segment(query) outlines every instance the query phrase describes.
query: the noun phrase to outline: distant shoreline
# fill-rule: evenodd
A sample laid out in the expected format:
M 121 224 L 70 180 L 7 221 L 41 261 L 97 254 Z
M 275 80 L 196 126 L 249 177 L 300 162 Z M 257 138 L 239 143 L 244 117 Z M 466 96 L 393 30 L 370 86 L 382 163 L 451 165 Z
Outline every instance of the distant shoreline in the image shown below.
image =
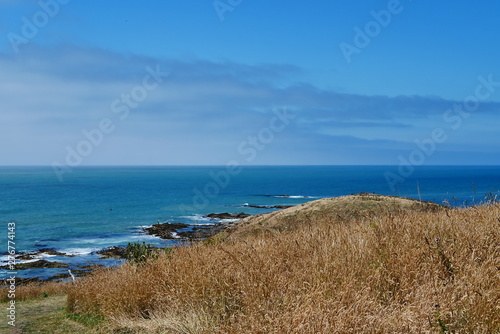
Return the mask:
M 160 238 L 164 240 L 171 240 L 183 242 L 188 241 L 201 241 L 212 237 L 225 230 L 231 230 L 237 227 L 242 220 L 256 216 L 245 213 L 241 212 L 239 213 L 215 213 L 205 214 L 204 218 L 213 220 L 212 224 L 196 224 L 198 225 L 166 222 L 154 224 L 151 226 L 143 228 L 142 233 Z M 69 269 L 69 264 L 64 262 L 47 260 L 47 258 L 54 256 L 73 258 L 78 255 L 65 254 L 52 249 L 42 249 L 36 252 L 24 253 L 18 254 L 17 258 L 26 262 L 18 264 L 18 270 L 46 268 L 59 268 L 63 272 L 46 278 L 41 278 L 36 276 L 20 279 L 21 284 L 27 282 L 40 281 L 38 282 L 63 280 L 71 278 L 70 274 L 65 272 Z M 256 208 L 274 210 L 269 214 L 273 215 L 279 212 L 285 211 L 288 212 L 297 210 L 314 202 L 321 203 L 353 196 L 372 197 L 383 196 L 375 194 L 363 192 L 356 195 L 351 195 L 328 198 L 317 199 L 313 199 L 315 197 L 304 197 L 312 200 L 296 205 L 256 205 L 245 203 L 242 207 Z M 102 259 L 115 259 L 122 262 L 124 258 L 123 252 L 125 247 L 111 246 L 95 252 Z M 440 207 L 446 207 L 442 205 L 431 201 L 421 201 L 411 198 L 388 195 L 383 195 L 384 198 L 407 201 L 413 203 L 417 203 Z M 99 264 L 79 266 L 70 270 L 77 276 L 84 276 L 91 272 L 92 268 L 104 266 Z M 284 198 L 289 198 L 294 195 L 267 195 L 271 197 Z M 255 215 L 258 216 L 269 215 L 264 213 Z

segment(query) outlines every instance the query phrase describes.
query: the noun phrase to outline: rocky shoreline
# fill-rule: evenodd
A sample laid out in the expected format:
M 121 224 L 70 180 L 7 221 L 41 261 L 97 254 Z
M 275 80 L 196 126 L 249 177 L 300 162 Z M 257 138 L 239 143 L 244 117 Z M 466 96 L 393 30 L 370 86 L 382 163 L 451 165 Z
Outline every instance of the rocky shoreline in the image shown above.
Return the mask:
M 294 205 L 256 205 L 244 204 L 243 207 L 247 207 L 265 209 L 284 209 L 292 207 Z
M 198 225 L 170 222 L 158 223 L 148 227 L 144 227 L 141 232 L 153 236 L 166 240 L 188 241 L 202 241 L 238 224 L 243 219 L 252 215 L 243 212 L 235 213 L 221 212 L 223 213 L 210 213 L 203 216 L 204 220 L 209 222 L 206 224 L 196 224 Z M 20 279 L 19 283 L 23 284 L 29 282 L 58 280 L 68 278 L 72 276 L 67 269 L 70 269 L 75 276 L 85 276 L 97 267 L 104 267 L 100 264 L 90 264 L 74 267 L 62 260 L 52 261 L 45 259 L 47 257 L 64 257 L 71 258 L 77 255 L 63 253 L 52 249 L 40 249 L 38 252 L 21 253 L 16 256 L 16 269 L 20 270 L 44 268 L 60 268 L 61 272 L 47 279 L 40 279 L 39 277 Z M 110 259 L 123 260 L 127 258 L 127 247 L 112 246 L 93 253 L 98 255 L 100 259 Z M 278 211 L 292 207 L 294 205 L 253 205 L 246 203 L 242 207 L 265 209 L 274 209 Z M 359 196 L 367 196 L 372 195 L 367 193 L 360 193 Z M 2 269 L 6 270 L 8 266 L 0 266 L 0 270 Z M 286 194 L 272 197 L 288 197 Z
M 233 226 L 240 220 L 250 216 L 250 214 L 244 213 L 226 213 L 211 213 L 202 217 L 211 219 L 215 221 L 213 224 L 199 225 L 193 226 L 193 225 L 178 223 L 159 223 L 143 229 L 145 233 L 159 237 L 168 240 L 202 240 L 210 237 L 224 230 L 229 227 Z
M 229 227 L 233 226 L 240 220 L 251 215 L 242 213 L 212 213 L 203 217 L 214 220 L 214 224 L 198 225 L 195 226 L 181 223 L 159 223 L 142 229 L 144 233 L 158 237 L 165 240 L 180 240 L 193 241 L 206 239 L 220 232 Z M 16 263 L 16 270 L 20 270 L 44 268 L 54 268 L 67 269 L 71 266 L 67 263 L 59 261 L 49 261 L 42 257 L 47 256 L 73 257 L 77 256 L 56 251 L 52 249 L 42 249 L 36 252 L 21 253 L 16 256 L 16 261 L 30 261 Z M 112 246 L 95 252 L 103 259 L 126 259 L 126 247 Z M 64 272 L 45 279 L 41 279 L 37 277 L 22 279 L 18 279 L 18 284 L 24 284 L 32 282 L 50 281 L 71 278 L 70 272 Z M 71 271 L 77 276 L 84 276 L 100 265 L 86 265 L 77 268 Z M 9 265 L 0 266 L 0 270 L 9 270 Z
M 165 240 L 194 241 L 200 241 L 211 237 L 235 225 L 242 219 L 252 215 L 243 212 L 235 213 L 211 213 L 202 217 L 214 220 L 212 224 L 193 225 L 189 224 L 168 222 L 155 224 L 149 227 L 143 227 L 142 232 L 146 234 L 158 237 Z M 30 261 L 16 264 L 16 269 L 19 270 L 43 268 L 53 268 L 68 269 L 70 265 L 67 263 L 59 261 L 48 261 L 42 257 L 47 256 L 74 257 L 77 255 L 62 253 L 52 249 L 42 249 L 36 252 L 21 253 L 16 256 L 16 261 Z M 101 259 L 126 259 L 126 247 L 112 246 L 107 248 L 97 251 Z M 18 279 L 18 284 L 66 279 L 72 276 L 68 270 L 68 273 L 63 272 L 46 279 L 41 279 L 38 277 L 22 279 Z M 84 276 L 97 267 L 102 267 L 102 265 L 84 265 L 71 270 L 77 276 Z M 255 205 L 245 204 L 243 207 L 266 209 L 283 209 L 291 207 L 293 205 Z M 0 270 L 2 269 L 6 270 L 8 266 L 0 266 Z

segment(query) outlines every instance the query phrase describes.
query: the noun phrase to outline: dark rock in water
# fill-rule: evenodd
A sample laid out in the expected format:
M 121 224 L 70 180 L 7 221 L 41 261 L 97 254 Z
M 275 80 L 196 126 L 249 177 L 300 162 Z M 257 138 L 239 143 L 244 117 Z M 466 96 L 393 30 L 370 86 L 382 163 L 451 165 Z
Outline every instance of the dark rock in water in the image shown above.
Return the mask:
M 154 224 L 153 226 L 142 229 L 147 233 L 151 235 L 154 235 L 163 239 L 176 239 L 172 233 L 175 232 L 180 229 L 187 228 L 190 226 L 188 224 L 176 223 L 160 223 L 158 224 Z
M 20 253 L 16 258 L 16 260 L 30 260 L 34 259 L 34 256 L 38 253 Z
M 43 254 L 49 254 L 47 255 L 58 256 L 73 257 L 76 255 L 72 255 L 56 251 L 52 249 L 41 249 L 36 252 L 28 253 L 19 253 L 17 257 L 15 258 L 18 260 L 29 260 L 36 259 L 36 256 Z
M 178 232 L 179 237 L 192 240 L 197 239 L 205 239 L 211 237 L 224 230 L 228 225 L 224 223 L 219 224 L 193 227 L 193 229 L 189 231 Z
M 98 251 L 97 250 L 97 254 L 101 255 L 101 259 L 114 258 L 122 259 L 126 258 L 126 248 L 122 247 L 114 246 L 112 246 L 105 249 Z
M 267 208 L 276 209 L 284 209 L 289 208 L 294 206 L 292 205 L 274 205 Z
M 209 218 L 218 219 L 242 219 L 247 217 L 251 215 L 242 212 L 240 213 L 235 213 L 231 214 L 226 212 L 227 213 L 211 213 L 205 216 L 205 217 Z
M 75 274 L 74 275 L 78 277 L 87 276 L 97 269 L 104 268 L 105 266 L 106 265 L 96 264 L 93 264 L 89 265 L 79 266 L 74 270 L 71 271 Z
M 245 204 L 244 207 L 248 207 L 266 209 L 284 209 L 289 208 L 294 206 L 292 205 L 255 205 Z
M 142 229 L 143 231 L 151 235 L 154 235 L 163 239 L 174 239 L 195 240 L 208 238 L 222 231 L 226 228 L 235 224 L 234 222 L 226 222 L 222 221 L 215 224 L 194 226 L 180 223 L 172 223 L 156 224 L 150 227 Z M 251 215 L 244 213 L 212 213 L 205 216 L 207 218 L 223 220 L 228 219 L 243 219 Z
M 177 223 L 179 224 L 171 224 L 168 223 L 164 224 L 156 224 L 149 228 L 145 228 L 144 231 L 148 234 L 157 236 L 163 239 L 188 239 L 190 240 L 207 238 L 218 233 L 226 227 L 226 224 L 223 223 L 207 225 L 197 226 L 192 226 L 185 224 Z M 172 235 L 175 231 L 176 235 Z
M 264 195 L 262 196 L 269 197 L 275 197 L 284 198 L 288 198 L 292 196 L 290 195 L 273 195 L 267 194 L 269 195 Z
M 65 263 L 59 262 L 52 262 L 41 259 L 41 260 L 36 261 L 27 263 L 16 263 L 15 265 L 15 269 L 17 270 L 21 270 L 39 268 L 67 268 L 69 265 Z M 0 266 L 0 269 L 9 269 L 9 266 Z
M 52 249 L 41 249 L 35 254 L 41 254 L 43 253 L 55 256 L 60 256 L 73 257 L 76 255 L 72 255 L 56 251 Z

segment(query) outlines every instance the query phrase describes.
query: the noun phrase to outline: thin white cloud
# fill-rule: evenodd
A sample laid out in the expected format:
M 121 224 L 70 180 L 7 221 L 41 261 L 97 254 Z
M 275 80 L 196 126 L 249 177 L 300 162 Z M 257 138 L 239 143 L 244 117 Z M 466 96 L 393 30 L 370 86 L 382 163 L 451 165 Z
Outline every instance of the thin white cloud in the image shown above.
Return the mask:
M 29 163 L 48 164 L 64 155 L 64 149 L 81 139 L 83 129 L 90 129 L 105 117 L 112 119 L 118 128 L 106 145 L 98 148 L 101 152 L 88 159 L 89 163 L 119 163 L 130 160 L 122 157 L 135 154 L 147 163 L 191 163 L 194 156 L 207 163 L 224 163 L 230 146 L 236 148 L 243 139 L 266 126 L 274 108 L 286 106 L 297 114 L 294 122 L 269 151 L 284 161 L 296 161 L 301 154 L 315 152 L 318 163 L 326 158 L 321 156 L 345 147 L 355 148 L 350 155 L 362 154 L 363 150 L 377 150 L 381 151 L 380 161 L 387 161 L 393 152 L 408 146 L 409 138 L 401 139 L 401 132 L 410 129 L 416 135 L 424 135 L 438 125 L 435 121 L 456 102 L 437 97 L 411 96 L 388 97 L 347 94 L 319 89 L 309 84 L 300 82 L 301 70 L 295 66 L 269 64 L 251 65 L 228 62 L 219 63 L 202 60 L 181 61 L 174 59 L 159 59 L 132 55 L 126 56 L 99 49 L 87 49 L 68 45 L 46 48 L 33 45 L 19 56 L 0 55 L 0 99 L 2 103 L 0 115 L 0 139 L 7 144 L 0 148 L 1 163 Z M 159 87 L 150 93 L 137 109 L 132 110 L 128 119 L 122 122 L 111 109 L 111 103 L 142 82 L 147 66 L 154 68 L 158 66 L 170 74 Z M 500 103 L 482 103 L 475 115 L 494 114 L 500 112 Z M 162 147 L 166 150 L 158 155 L 158 147 Z M 261 163 L 280 163 L 272 160 Z M 217 150 L 224 146 L 223 154 Z M 342 161 L 349 161 L 349 157 L 343 157 Z

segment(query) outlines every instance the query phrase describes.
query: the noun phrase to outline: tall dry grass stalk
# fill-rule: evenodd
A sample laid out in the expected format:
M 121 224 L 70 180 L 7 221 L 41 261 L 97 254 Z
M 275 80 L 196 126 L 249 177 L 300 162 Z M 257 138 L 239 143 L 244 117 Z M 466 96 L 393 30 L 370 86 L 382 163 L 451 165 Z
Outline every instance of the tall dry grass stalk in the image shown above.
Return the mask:
M 390 209 L 351 214 L 347 211 L 334 213 L 326 209 L 304 215 L 298 212 L 292 216 L 283 217 L 277 226 L 215 244 L 199 244 L 175 249 L 172 253 L 139 266 L 126 264 L 118 268 L 99 271 L 90 277 L 79 281 L 71 288 L 68 297 L 68 308 L 71 312 L 99 315 L 114 320 L 117 327 L 133 328 L 142 333 L 418 333 L 424 332 L 491 333 L 500 332 L 500 204 L 467 209 L 449 209 L 430 212 Z
M 15 301 L 21 301 L 46 297 L 56 295 L 61 295 L 65 294 L 68 290 L 72 283 L 73 282 L 61 282 L 52 281 L 48 282 L 32 282 L 27 284 L 17 285 L 15 291 Z M 0 302 L 8 302 L 12 300 L 9 296 L 9 288 L 5 285 L 7 285 L 5 280 L 4 283 L 0 288 Z

